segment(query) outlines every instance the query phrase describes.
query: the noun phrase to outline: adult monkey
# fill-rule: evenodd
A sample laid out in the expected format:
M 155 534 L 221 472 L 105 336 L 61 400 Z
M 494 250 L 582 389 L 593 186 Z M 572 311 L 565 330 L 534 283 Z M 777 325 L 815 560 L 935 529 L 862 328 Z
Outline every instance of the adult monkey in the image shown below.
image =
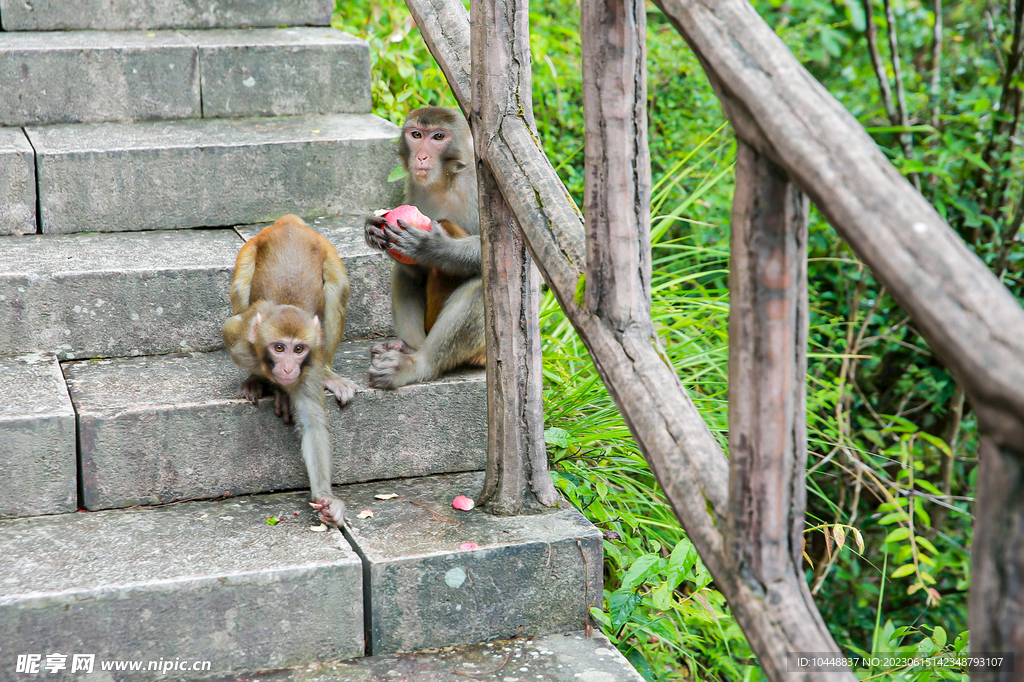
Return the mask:
M 365 227 L 366 244 L 380 250 L 392 250 L 416 262 L 412 266 L 395 261 L 392 271 L 392 318 L 398 340 L 380 343 L 371 347 L 370 385 L 382 389 L 430 380 L 453 368 L 467 364 L 483 366 L 485 359 L 484 320 L 477 186 L 472 136 L 465 118 L 453 109 L 426 107 L 412 111 L 405 122 L 399 144 L 400 157 L 407 172 L 406 201 L 433 220 L 430 231 L 415 229 L 401 221 L 396 228 L 379 217 L 368 217 Z
M 310 480 L 312 507 L 319 511 L 321 520 L 338 528 L 344 521 L 344 504 L 331 493 L 331 446 L 326 424 L 325 388 L 330 390 L 341 406 L 353 399 L 356 385 L 332 372 L 331 363 L 342 337 L 350 288 L 343 265 L 331 244 L 294 215 L 286 215 L 247 242 L 237 256 L 230 296 L 235 315 L 226 322 L 222 332 L 225 345 L 233 361 L 251 374 L 241 385 L 242 395 L 255 404 L 268 388 L 275 390 L 276 412 L 289 424 L 295 416 L 301 438 L 301 449 Z

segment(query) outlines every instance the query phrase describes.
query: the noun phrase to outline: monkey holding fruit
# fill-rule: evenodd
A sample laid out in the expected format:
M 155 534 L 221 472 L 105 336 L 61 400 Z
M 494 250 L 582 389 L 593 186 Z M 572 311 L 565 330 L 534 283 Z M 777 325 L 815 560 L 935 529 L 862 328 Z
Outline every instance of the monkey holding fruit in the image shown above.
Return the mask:
M 397 339 L 371 346 L 370 385 L 381 388 L 392 388 L 433 379 L 461 365 L 485 365 L 484 316 L 476 172 L 472 136 L 465 118 L 454 110 L 427 106 L 409 113 L 399 143 L 400 158 L 407 172 L 406 204 L 384 216 L 369 217 L 364 228 L 367 245 L 392 254 L 392 317 Z M 426 230 L 423 221 L 430 221 Z
M 223 326 L 223 341 L 234 363 L 251 374 L 241 385 L 242 395 L 255 404 L 271 388 L 275 394 L 275 409 L 287 424 L 296 419 L 303 457 L 310 478 L 312 505 L 325 523 L 339 528 L 344 519 L 344 504 L 331 493 L 331 446 L 326 424 L 325 388 L 331 392 L 341 406 L 349 402 L 355 395 L 355 384 L 334 374 L 330 366 L 343 334 L 346 308 L 351 288 L 342 263 L 332 245 L 295 215 L 285 215 L 244 244 L 237 256 L 230 293 L 234 314 Z

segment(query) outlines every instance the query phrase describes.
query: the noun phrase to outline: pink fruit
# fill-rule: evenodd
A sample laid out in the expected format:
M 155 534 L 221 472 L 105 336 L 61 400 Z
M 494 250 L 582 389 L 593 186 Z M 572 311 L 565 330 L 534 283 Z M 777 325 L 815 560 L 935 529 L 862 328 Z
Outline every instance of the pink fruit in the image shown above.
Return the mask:
M 398 227 L 398 221 L 401 220 L 412 226 L 428 232 L 431 228 L 431 220 L 420 212 L 415 206 L 409 205 L 402 205 L 388 212 L 383 215 L 384 219 L 393 227 Z M 415 261 L 394 251 L 389 249 L 388 253 L 394 258 L 399 261 L 408 264 L 415 264 Z
M 468 511 L 474 508 L 475 504 L 473 500 L 463 495 L 459 495 L 453 500 L 452 504 L 453 508 L 463 511 Z

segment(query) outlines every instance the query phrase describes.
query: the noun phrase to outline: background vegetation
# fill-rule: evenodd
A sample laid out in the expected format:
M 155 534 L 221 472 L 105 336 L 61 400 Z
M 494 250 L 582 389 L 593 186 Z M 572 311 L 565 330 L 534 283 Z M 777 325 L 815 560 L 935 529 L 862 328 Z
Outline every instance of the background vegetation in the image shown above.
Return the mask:
M 805 567 L 817 603 L 841 647 L 852 653 L 958 650 L 968 645 L 966 599 L 970 578 L 971 503 L 976 465 L 976 426 L 970 407 L 902 311 L 820 216 L 811 211 L 811 355 L 808 377 L 810 442 Z M 1023 214 L 1018 128 L 1021 109 L 1022 0 L 973 0 L 928 4 L 915 0 L 754 0 L 757 8 L 810 71 L 865 125 L 885 151 L 1018 297 L 1022 296 L 1020 229 Z M 592 611 L 602 628 L 649 681 L 686 678 L 759 679 L 761 672 L 727 606 L 667 505 L 577 337 L 549 294 L 542 311 L 547 437 L 559 488 L 605 533 L 605 597 Z M 654 313 L 671 358 L 709 424 L 725 446 L 727 391 L 728 238 L 734 150 L 732 134 L 696 60 L 660 13 L 649 5 L 649 119 L 654 192 Z M 583 192 L 582 117 L 578 7 L 574 0 L 533 0 L 534 111 L 545 149 L 579 203 Z M 401 0 L 340 0 L 334 24 L 371 42 L 375 112 L 399 124 L 412 107 L 455 103 Z M 864 670 L 861 676 L 898 679 L 960 676 L 948 671 Z

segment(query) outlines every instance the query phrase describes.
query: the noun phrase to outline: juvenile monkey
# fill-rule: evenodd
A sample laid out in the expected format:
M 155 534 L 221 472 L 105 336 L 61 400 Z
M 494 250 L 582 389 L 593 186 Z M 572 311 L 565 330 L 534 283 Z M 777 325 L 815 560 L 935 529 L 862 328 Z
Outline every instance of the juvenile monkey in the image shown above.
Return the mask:
M 395 261 L 392 271 L 392 318 L 398 340 L 375 344 L 371 349 L 370 385 L 381 388 L 392 388 L 429 380 L 463 364 L 482 366 L 485 361 L 484 320 L 476 172 L 472 135 L 462 114 L 446 108 L 428 107 L 411 111 L 404 125 L 399 145 L 400 159 L 408 172 L 405 201 L 433 220 L 430 231 L 419 230 L 400 221 L 399 227 L 390 226 L 382 217 L 368 217 L 365 227 L 366 243 L 374 249 L 395 251 L 417 262 L 413 266 Z
M 337 527 L 344 522 L 344 504 L 332 494 L 331 447 L 326 424 L 325 387 L 343 406 L 355 396 L 355 385 L 331 371 L 331 363 L 342 337 L 350 288 L 343 265 L 331 244 L 294 215 L 286 215 L 244 244 L 237 256 L 230 296 L 235 315 L 223 325 L 223 341 L 233 361 L 251 374 L 241 385 L 242 395 L 255 404 L 268 388 L 274 388 L 276 413 L 290 424 L 293 414 L 298 423 L 302 452 L 310 480 L 312 505 L 324 522 Z

